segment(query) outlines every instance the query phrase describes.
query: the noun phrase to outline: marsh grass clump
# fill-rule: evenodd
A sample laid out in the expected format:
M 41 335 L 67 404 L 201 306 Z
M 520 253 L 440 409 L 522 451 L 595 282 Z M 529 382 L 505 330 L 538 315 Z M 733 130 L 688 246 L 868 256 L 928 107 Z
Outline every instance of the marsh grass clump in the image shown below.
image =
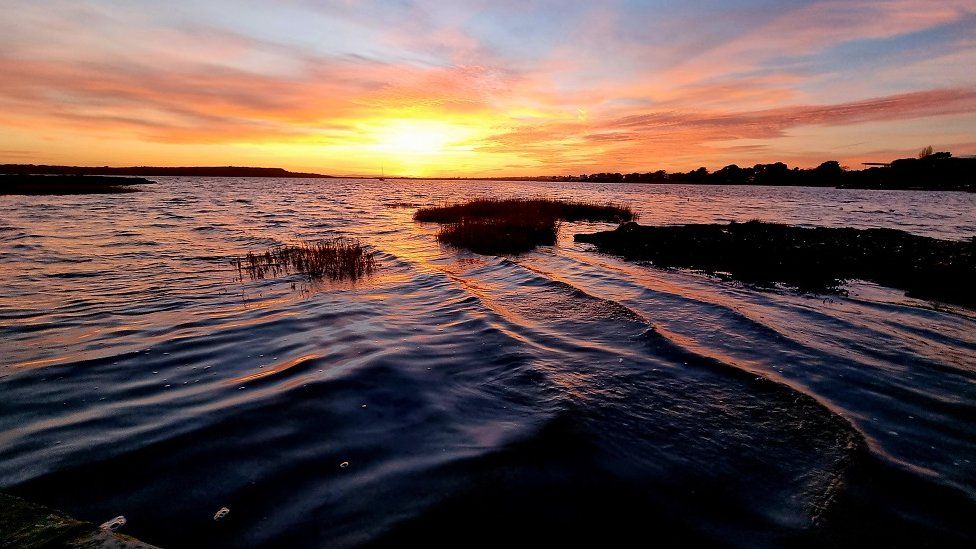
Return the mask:
M 592 204 L 544 199 L 478 199 L 464 203 L 418 209 L 414 215 L 414 221 L 439 223 L 443 225 L 438 234 L 438 240 L 444 243 L 469 249 L 480 254 L 516 254 L 529 251 L 539 245 L 555 245 L 561 221 L 588 221 L 621 222 L 636 219 L 636 214 L 627 207 L 608 204 Z
M 481 254 L 516 254 L 529 251 L 540 245 L 552 245 L 556 243 L 559 227 L 559 221 L 547 218 L 535 218 L 523 219 L 507 218 L 462 218 L 459 222 L 446 224 L 438 232 L 438 240 L 457 247 L 462 247 Z
M 233 262 L 242 281 L 246 275 L 252 280 L 256 280 L 296 273 L 305 275 L 309 281 L 332 280 L 356 280 L 373 272 L 376 266 L 374 253 L 367 251 L 359 241 L 340 237 L 328 240 L 273 247 L 262 253 L 248 252 L 245 256 L 236 258 Z
M 634 220 L 638 217 L 629 207 L 611 204 L 595 204 L 547 199 L 495 199 L 485 198 L 452 205 L 419 208 L 414 215 L 414 220 L 423 222 L 452 223 L 459 222 L 463 219 L 507 219 L 512 218 L 535 219 L 547 219 L 571 221 L 588 221 L 621 222 Z

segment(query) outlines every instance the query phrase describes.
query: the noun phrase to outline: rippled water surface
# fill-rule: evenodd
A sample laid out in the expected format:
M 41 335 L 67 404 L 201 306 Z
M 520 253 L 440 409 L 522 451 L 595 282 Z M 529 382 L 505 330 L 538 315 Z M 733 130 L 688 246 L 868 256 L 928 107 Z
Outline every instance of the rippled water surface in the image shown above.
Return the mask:
M 976 542 L 976 312 L 904 297 L 897 291 L 855 281 L 846 296 L 804 296 L 784 291 L 762 291 L 688 272 L 661 270 L 602 255 L 572 241 L 572 233 L 610 227 L 602 224 L 564 224 L 559 244 L 517 257 L 480 256 L 437 245 L 436 227 L 412 222 L 413 207 L 481 196 L 541 196 L 629 203 L 650 224 L 760 219 L 812 226 L 892 227 L 939 238 L 962 239 L 976 235 L 976 196 L 969 194 L 808 189 L 477 182 L 161 178 L 146 192 L 110 196 L 0 197 L 0 487 L 99 523 L 120 514 L 129 519 L 123 532 L 163 546 L 355 546 L 362 545 L 621 542 L 637 539 L 652 545 L 800 546 L 850 544 L 966 546 Z M 379 270 L 357 283 L 304 283 L 300 277 L 240 282 L 228 259 L 252 249 L 340 235 L 360 238 L 378 253 Z M 212 517 L 224 505 L 232 512 L 218 523 Z

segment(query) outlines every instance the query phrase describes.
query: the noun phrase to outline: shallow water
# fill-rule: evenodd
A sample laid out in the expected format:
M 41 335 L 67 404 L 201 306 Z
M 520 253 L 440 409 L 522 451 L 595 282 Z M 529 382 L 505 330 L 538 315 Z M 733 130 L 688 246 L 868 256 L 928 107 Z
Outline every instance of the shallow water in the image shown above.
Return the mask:
M 572 233 L 611 227 L 603 224 L 563 224 L 559 245 L 508 258 L 479 256 L 437 245 L 434 226 L 413 223 L 410 207 L 483 196 L 543 196 L 627 203 L 639 211 L 643 223 L 717 222 L 758 219 L 813 226 L 891 227 L 945 239 L 976 236 L 976 196 L 970 194 L 743 187 L 710 187 L 481 182 L 161 178 L 148 192 L 110 196 L 0 197 L 0 487 L 98 523 L 121 514 L 129 519 L 123 532 L 163 546 L 398 545 L 417 540 L 446 543 L 623 541 L 637 535 L 655 544 L 704 543 L 749 547 L 863 543 L 961 545 L 976 542 L 976 312 L 912 299 L 872 284 L 852 283 L 849 296 L 802 296 L 786 291 L 762 291 L 688 272 L 661 270 L 608 257 L 572 241 Z M 277 244 L 341 235 L 361 238 L 376 250 L 380 267 L 372 277 L 355 283 L 307 284 L 298 277 L 240 283 L 228 259 Z M 231 514 L 217 523 L 212 515 L 225 505 Z

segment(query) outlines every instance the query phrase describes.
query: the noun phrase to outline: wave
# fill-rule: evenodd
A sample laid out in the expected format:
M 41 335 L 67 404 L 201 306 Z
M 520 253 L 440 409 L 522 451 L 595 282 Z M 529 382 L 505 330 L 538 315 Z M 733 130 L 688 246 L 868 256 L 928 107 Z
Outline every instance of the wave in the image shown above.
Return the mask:
M 164 185 L 123 211 L 88 207 L 65 211 L 58 240 L 36 230 L 13 255 L 10 285 L 0 296 L 3 411 L 0 415 L 0 487 L 95 522 L 125 513 L 128 533 L 164 546 L 339 546 L 486 543 L 700 544 L 747 547 L 940 544 L 963 545 L 976 537 L 966 517 L 974 511 L 972 398 L 973 319 L 866 287 L 828 303 L 783 292 L 766 293 L 681 272 L 662 271 L 585 252 L 570 242 L 511 258 L 476 256 L 437 245 L 430 228 L 411 224 L 408 211 L 382 205 L 453 201 L 459 190 L 420 182 L 369 189 L 370 182 L 330 182 L 336 201 L 321 201 L 321 186 L 301 183 L 287 194 L 264 182 L 230 181 L 250 198 L 234 201 L 221 180 L 196 200 L 183 200 L 191 180 Z M 370 241 L 382 268 L 360 283 L 293 287 L 291 279 L 238 282 L 219 259 L 293 238 L 326 237 L 334 232 Z M 719 212 L 711 202 L 658 195 L 641 214 L 679 221 L 690 208 Z M 69 261 L 90 243 L 98 248 L 98 277 L 48 277 L 30 269 L 39 264 L 53 273 L 77 272 Z M 585 199 L 592 190 L 547 186 L 554 196 Z M 93 237 L 89 227 L 115 223 L 131 233 Z M 12 225 L 35 227 L 21 210 L 5 210 Z M 804 218 L 815 219 L 823 201 L 810 199 Z M 637 203 L 646 195 L 622 193 L 613 200 Z M 226 505 L 229 519 L 215 524 L 212 513 Z M 197 228 L 217 227 L 203 243 Z M 161 200 L 176 218 L 154 210 Z

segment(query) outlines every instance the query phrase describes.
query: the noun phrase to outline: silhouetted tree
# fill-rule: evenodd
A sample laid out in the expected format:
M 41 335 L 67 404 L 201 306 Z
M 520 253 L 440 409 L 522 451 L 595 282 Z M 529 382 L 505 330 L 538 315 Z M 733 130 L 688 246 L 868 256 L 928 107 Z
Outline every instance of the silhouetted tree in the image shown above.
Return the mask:
M 735 164 L 731 164 L 719 170 L 713 174 L 711 178 L 714 183 L 718 184 L 739 185 L 748 183 L 754 172 L 750 169 L 745 169 L 741 168 Z

